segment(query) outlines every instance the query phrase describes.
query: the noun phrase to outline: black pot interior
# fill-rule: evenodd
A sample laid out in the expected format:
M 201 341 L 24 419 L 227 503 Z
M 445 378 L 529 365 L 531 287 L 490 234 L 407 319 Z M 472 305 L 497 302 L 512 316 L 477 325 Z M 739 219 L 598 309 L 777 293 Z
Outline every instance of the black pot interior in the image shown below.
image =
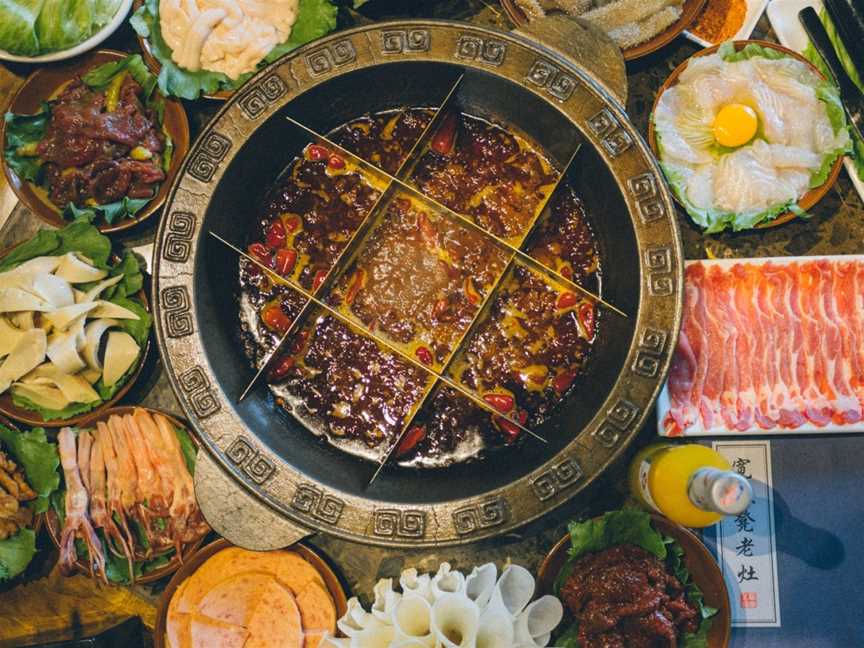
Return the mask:
M 602 296 L 631 316 L 626 319 L 604 309 L 599 320 L 599 332 L 586 370 L 577 386 L 551 419 L 536 432 L 549 441 L 547 445 L 527 437 L 520 446 L 491 452 L 484 460 L 440 469 L 409 470 L 393 466 L 384 471 L 369 489 L 364 488 L 376 466 L 338 450 L 319 439 L 275 404 L 263 380 L 236 409 L 250 431 L 296 470 L 335 489 L 362 494 L 369 498 L 408 503 L 435 502 L 478 495 L 516 480 L 556 454 L 578 434 L 598 410 L 622 370 L 632 337 L 640 286 L 637 246 L 627 209 L 614 176 L 591 145 L 585 143 L 580 133 L 555 107 L 508 80 L 447 64 L 414 62 L 389 64 L 347 73 L 306 92 L 259 127 L 238 152 L 215 191 L 202 227 L 244 247 L 266 192 L 289 163 L 310 140 L 303 131 L 283 118 L 287 115 L 324 134 L 361 114 L 402 107 L 439 105 L 461 74 L 465 75 L 455 98 L 462 111 L 493 120 L 524 134 L 540 146 L 560 169 L 579 148 L 568 175 L 585 204 L 601 250 Z M 222 390 L 231 399 L 237 398 L 254 375 L 238 340 L 239 321 L 236 300 L 238 285 L 238 255 L 206 233 L 198 248 L 194 277 L 197 314 L 206 354 Z

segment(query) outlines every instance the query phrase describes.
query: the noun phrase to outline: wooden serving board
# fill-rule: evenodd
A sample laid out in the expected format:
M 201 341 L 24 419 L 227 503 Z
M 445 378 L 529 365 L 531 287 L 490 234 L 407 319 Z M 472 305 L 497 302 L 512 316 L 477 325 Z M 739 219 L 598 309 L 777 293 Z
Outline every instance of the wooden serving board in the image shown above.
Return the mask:
M 818 426 L 809 422 L 795 428 L 778 427 L 765 429 L 756 425 L 744 431 L 728 429 L 725 425 L 714 426 L 706 430 L 700 422 L 688 428 L 682 434 L 670 428 L 666 420 L 671 408 L 668 380 L 664 385 L 657 399 L 657 427 L 659 435 L 665 437 L 704 437 L 737 436 L 792 435 L 851 433 L 864 433 L 864 420 L 849 424 L 830 423 L 824 426 Z M 834 261 L 856 261 L 864 264 L 864 255 L 828 255 L 788 257 L 742 258 L 686 261 L 685 266 L 701 263 L 709 267 L 714 266 L 726 269 L 740 263 L 759 265 L 770 263 L 781 265 L 821 260 Z

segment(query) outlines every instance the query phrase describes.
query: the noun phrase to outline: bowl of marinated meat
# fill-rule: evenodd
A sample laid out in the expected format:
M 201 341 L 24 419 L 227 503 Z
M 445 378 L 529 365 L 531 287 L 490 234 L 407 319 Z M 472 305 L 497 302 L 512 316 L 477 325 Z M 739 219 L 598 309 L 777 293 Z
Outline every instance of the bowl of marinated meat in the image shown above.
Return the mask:
M 566 613 L 553 643 L 566 648 L 655 647 L 698 645 L 719 648 L 728 646 L 731 630 L 729 597 L 722 574 L 714 558 L 695 534 L 661 516 L 630 508 L 623 508 L 589 520 L 569 524 L 569 534 L 560 540 L 544 559 L 538 578 L 538 592 L 557 594 L 564 604 Z
M 105 233 L 125 229 L 144 221 L 159 209 L 189 146 L 188 122 L 180 102 L 161 96 L 154 77 L 139 56 L 108 50 L 99 50 L 72 63 L 38 69 L 23 84 L 12 99 L 2 129 L 4 171 L 19 200 L 45 222 L 58 227 L 77 219 L 87 219 Z
M 417 546 L 468 542 L 515 528 L 575 496 L 628 444 L 649 410 L 666 368 L 680 313 L 680 245 L 671 202 L 648 149 L 611 96 L 572 63 L 516 36 L 461 24 L 420 21 L 378 24 L 340 33 L 299 49 L 261 72 L 222 107 L 198 140 L 174 186 L 157 238 L 153 272 L 158 337 L 168 373 L 207 455 L 208 478 L 238 481 L 286 523 L 366 542 Z M 223 518 L 235 544 L 249 543 L 231 499 L 200 493 L 199 498 L 210 522 Z

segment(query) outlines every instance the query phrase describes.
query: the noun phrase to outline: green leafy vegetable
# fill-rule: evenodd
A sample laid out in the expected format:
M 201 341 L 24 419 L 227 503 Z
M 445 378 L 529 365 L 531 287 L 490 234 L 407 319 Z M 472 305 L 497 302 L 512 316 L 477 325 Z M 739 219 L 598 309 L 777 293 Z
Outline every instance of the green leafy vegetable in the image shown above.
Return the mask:
M 96 401 L 89 403 L 71 403 L 60 410 L 54 410 L 43 407 L 20 395 L 12 391 L 12 398 L 13 402 L 16 406 L 36 412 L 45 420 L 67 420 L 71 418 L 91 411 L 96 407 L 100 405 L 102 401 Z
M 149 41 L 151 51 L 161 66 L 158 81 L 159 88 L 165 94 L 191 100 L 197 99 L 201 94 L 213 94 L 221 90 L 233 91 L 247 81 L 255 72 L 251 72 L 232 79 L 224 74 L 205 70 L 191 71 L 180 67 L 172 60 L 172 51 L 162 36 L 159 21 L 159 0 L 146 0 L 130 19 L 130 23 L 138 34 Z M 296 22 L 287 41 L 274 47 L 263 60 L 259 68 L 273 61 L 303 44 L 323 36 L 336 28 L 337 8 L 328 0 L 300 0 Z
M 63 212 L 64 218 L 79 221 L 93 222 L 102 217 L 108 225 L 126 218 L 130 218 L 142 209 L 153 197 L 147 198 L 134 199 L 124 196 L 121 200 L 110 203 L 80 208 L 69 202 Z
M 0 0 L 0 48 L 19 55 L 32 56 L 47 52 L 68 49 L 84 41 L 110 22 L 119 8 L 120 0 Z
M 43 428 L 35 428 L 27 432 L 19 432 L 0 425 L 0 446 L 5 445 L 14 461 L 20 465 L 24 471 L 28 484 L 38 496 L 34 503 L 34 511 L 38 514 L 47 510 L 49 497 L 59 486 L 60 480 L 58 469 L 60 462 L 56 444 L 50 443 Z
M 82 77 L 82 81 L 89 86 L 97 90 L 101 90 L 108 86 L 117 75 L 127 71 L 138 84 L 142 86 L 145 98 L 149 100 L 158 80 L 149 70 L 139 54 L 134 54 L 117 61 L 112 61 L 96 67 L 90 70 Z
M 34 56 L 40 52 L 39 40 L 36 31 L 36 22 L 44 0 L 0 0 L 0 47 L 12 53 L 27 56 Z
M 175 432 L 178 439 L 181 450 L 183 454 L 184 461 L 189 472 L 194 477 L 197 451 L 188 431 L 182 428 L 175 427 Z
M 23 572 L 29 564 L 36 553 L 35 540 L 35 532 L 30 529 L 21 529 L 15 535 L 0 542 L 0 582 L 11 579 Z
M 50 106 L 43 104 L 42 110 L 32 115 L 18 115 L 8 112 L 4 115 L 6 127 L 6 140 L 4 152 L 4 157 L 10 167 L 21 179 L 36 182 L 41 180 L 42 162 L 36 153 L 35 148 L 39 141 L 43 138 L 50 116 Z
M 19 265 L 25 261 L 41 256 L 54 255 L 61 244 L 61 240 L 59 234 L 54 230 L 40 230 L 35 236 L 28 241 L 18 246 L 0 261 L 0 272 L 4 272 Z
M 624 508 L 604 514 L 598 519 L 570 523 L 569 527 L 571 546 L 568 559 L 555 582 L 554 589 L 557 594 L 572 572 L 576 561 L 585 554 L 598 552 L 618 545 L 627 544 L 639 546 L 665 562 L 668 569 L 683 585 L 687 599 L 700 610 L 701 622 L 697 633 L 685 633 L 679 645 L 691 648 L 707 648 L 707 634 L 710 629 L 711 618 L 717 613 L 716 609 L 704 605 L 702 592 L 694 582 L 683 561 L 684 551 L 674 539 L 662 535 L 652 527 L 650 513 L 636 509 Z M 564 648 L 579 648 L 578 637 L 578 623 L 574 621 L 555 641 L 555 645 Z

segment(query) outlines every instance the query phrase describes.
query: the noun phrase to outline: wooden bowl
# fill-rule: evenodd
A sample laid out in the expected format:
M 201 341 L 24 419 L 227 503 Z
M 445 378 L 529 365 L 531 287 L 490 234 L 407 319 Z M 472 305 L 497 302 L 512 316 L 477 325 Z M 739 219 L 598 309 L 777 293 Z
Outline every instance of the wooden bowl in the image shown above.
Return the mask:
M 151 347 L 151 336 L 149 336 L 139 356 L 137 367 L 124 383 L 111 398 L 92 410 L 66 419 L 45 419 L 37 412 L 16 405 L 9 390 L 0 395 L 0 414 L 32 427 L 58 428 L 68 426 L 75 426 L 84 422 L 97 419 L 116 403 L 125 396 L 139 378 L 144 366 Z M 151 311 L 146 291 L 143 289 L 136 294 L 147 311 Z M 17 247 L 17 245 L 6 249 L 0 255 L 0 260 Z M 113 254 L 111 262 L 118 263 L 122 260 Z
M 175 554 L 168 563 L 135 580 L 135 584 L 145 584 L 157 581 L 173 573 L 193 555 L 200 547 L 204 540 L 204 536 L 195 542 L 184 544 L 181 549 L 181 555 Z M 145 407 L 131 406 L 119 406 L 104 411 L 98 416 L 88 421 L 88 425 L 101 421 L 106 421 L 112 415 L 124 415 L 132 413 L 135 409 L 142 409 L 154 414 L 160 414 L 166 417 L 174 426 L 182 428 L 188 432 L 197 449 L 199 443 L 193 432 L 193 428 L 183 421 L 165 412 Z M 58 517 L 53 509 L 49 509 L 44 515 L 45 524 L 54 545 L 59 549 L 59 541 L 61 530 Z M 86 563 L 79 560 L 75 565 L 77 572 L 88 576 L 90 572 Z
M 67 63 L 39 68 L 30 75 L 15 93 L 8 108 L 11 113 L 32 114 L 39 111 L 41 102 L 49 99 L 57 94 L 60 89 L 77 75 L 82 75 L 92 68 L 105 63 L 125 58 L 128 53 L 101 49 Z M 155 196 L 132 218 L 127 218 L 112 224 L 104 223 L 96 226 L 103 233 L 118 232 L 135 226 L 152 216 L 164 203 L 172 183 L 189 149 L 190 140 L 188 119 L 181 103 L 173 99 L 166 99 L 163 126 L 173 140 L 174 150 L 171 164 Z M 31 182 L 19 178 L 6 162 L 4 154 L 2 163 L 7 180 L 18 198 L 43 221 L 55 227 L 63 227 L 71 222 L 63 218 L 62 211 L 50 202 L 45 191 Z M 5 121 L 0 128 L 0 141 L 5 149 Z
M 648 129 L 648 142 L 655 155 L 659 160 L 659 155 L 653 118 L 660 98 L 665 91 L 676 84 L 681 74 L 693 58 L 714 54 L 722 44 L 718 44 L 699 51 L 681 63 L 668 77 L 655 95 L 655 100 L 649 116 Z M 838 178 L 844 157 L 840 155 L 836 160 L 826 181 L 821 185 L 807 191 L 799 200 L 797 204 L 803 210 L 808 210 L 821 200 Z M 760 40 L 740 40 L 733 43 L 738 52 L 750 43 L 777 50 L 804 63 L 821 78 L 825 78 L 819 70 L 806 59 L 792 50 L 772 42 Z M 790 211 L 779 215 L 774 219 L 756 225 L 754 229 L 763 229 L 778 226 L 789 222 L 798 216 Z M 681 206 L 681 202 L 673 191 L 674 200 Z
M 145 38 L 140 35 L 136 35 L 143 58 L 147 66 L 153 74 L 159 76 L 161 69 L 161 64 L 153 53 L 149 39 Z M 201 94 L 203 98 L 220 101 L 224 101 L 233 95 L 234 91 L 230 90 L 220 90 L 212 94 Z M 143 0 L 134 0 L 132 7 L 133 13 L 137 12 L 143 4 Z
M 645 42 L 622 51 L 625 61 L 631 61 L 645 56 L 663 47 L 689 27 L 696 19 L 708 0 L 685 0 L 683 6 L 681 15 L 678 20 L 662 32 Z M 530 20 L 514 0 L 501 0 L 501 4 L 510 20 L 517 26 L 524 26 Z
M 162 593 L 158 604 L 156 618 L 154 634 L 154 648 L 164 648 L 168 645 L 165 639 L 168 607 L 172 598 L 178 587 L 206 561 L 211 557 L 224 549 L 235 546 L 221 538 L 204 547 L 191 556 L 174 575 Z M 301 556 L 318 571 L 333 599 L 336 609 L 336 618 L 341 618 L 347 611 L 346 595 L 338 578 L 324 559 L 312 548 L 304 544 L 300 543 L 285 548 L 296 552 Z
M 703 593 L 705 604 L 718 609 L 718 613 L 714 617 L 708 636 L 708 648 L 726 648 L 729 644 L 731 636 L 731 610 L 728 591 L 721 571 L 715 559 L 702 542 L 693 532 L 659 515 L 651 514 L 651 522 L 653 527 L 662 534 L 673 538 L 684 550 L 684 564 Z M 558 542 L 546 556 L 540 568 L 537 581 L 537 591 L 540 595 L 553 593 L 554 582 L 567 560 L 571 537 L 567 535 Z M 561 625 L 566 624 L 566 610 L 565 621 Z

